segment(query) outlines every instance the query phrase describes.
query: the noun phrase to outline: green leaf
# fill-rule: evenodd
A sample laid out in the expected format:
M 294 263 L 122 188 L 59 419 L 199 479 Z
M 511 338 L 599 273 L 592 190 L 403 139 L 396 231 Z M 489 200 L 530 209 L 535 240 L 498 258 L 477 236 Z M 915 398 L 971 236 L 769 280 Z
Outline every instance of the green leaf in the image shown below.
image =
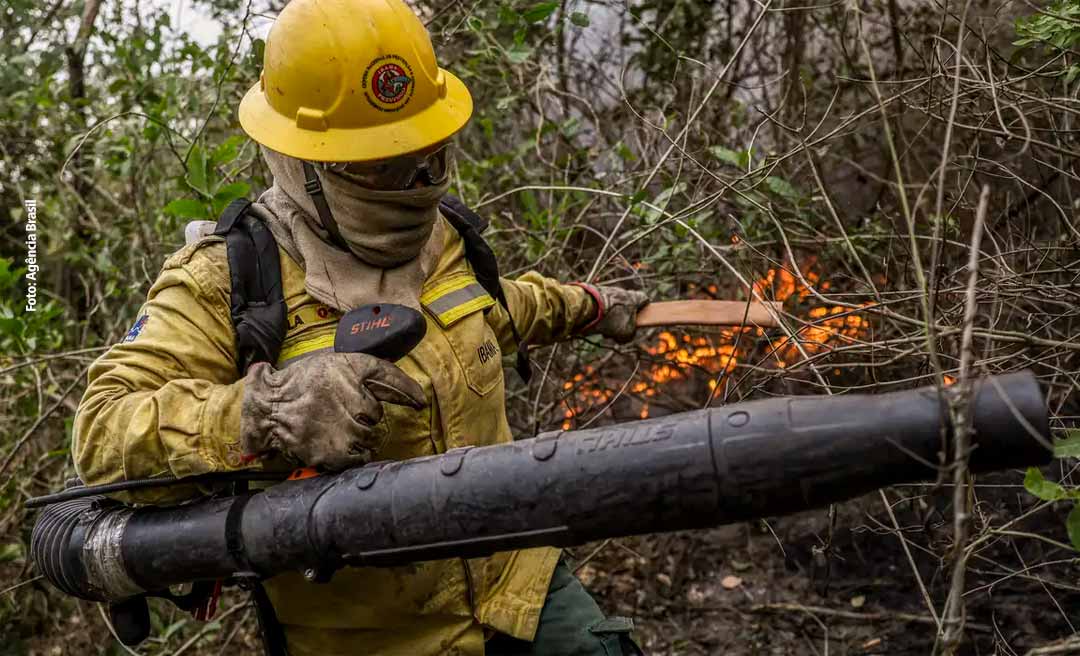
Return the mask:
M 1072 430 L 1067 433 L 1065 438 L 1054 443 L 1054 454 L 1056 458 L 1075 457 L 1080 457 L 1080 429 Z
M 517 10 L 511 7 L 509 3 L 499 3 L 499 7 L 494 16 L 490 13 L 486 13 L 486 24 L 490 30 L 496 30 L 500 27 L 510 27 L 517 26 L 521 20 L 521 13 Z
M 477 120 L 485 136 L 489 140 L 494 140 L 494 125 L 492 120 L 488 117 L 483 117 Z
M 620 141 L 614 147 L 616 153 L 623 161 L 630 162 L 635 161 L 637 158 L 629 147 L 624 142 Z
M 767 177 L 764 182 L 772 192 L 780 196 L 793 200 L 798 199 L 800 195 L 796 189 L 787 181 L 781 178 L 773 177 Z
M 1080 552 L 1080 504 L 1073 507 L 1066 519 L 1066 526 L 1067 532 L 1074 549 Z
M 1070 66 L 1065 77 L 1065 84 L 1071 84 L 1080 74 L 1080 65 L 1074 65 Z
M 544 2 L 535 5 L 522 13 L 522 17 L 529 23 L 534 23 L 542 21 L 548 18 L 559 6 L 559 2 Z
M 575 136 L 580 130 L 581 124 L 579 119 L 575 117 L 571 117 L 560 124 L 559 127 L 562 134 L 568 138 Z
M 9 543 L 0 548 L 0 563 L 4 563 L 22 559 L 24 555 L 22 545 L 18 543 Z
M 198 146 L 194 146 L 191 151 L 187 164 L 187 171 L 186 182 L 195 190 L 205 196 L 210 197 L 207 178 L 208 169 L 206 156 L 202 149 Z
M 176 199 L 165 206 L 164 212 L 169 215 L 181 218 L 198 219 L 207 219 L 206 207 L 202 202 L 191 199 Z
M 720 146 L 709 147 L 710 153 L 722 161 L 729 163 L 741 169 L 749 169 L 752 161 L 752 149 L 748 149 L 740 151 L 736 151 Z
M 13 261 L 4 257 L 0 257 L 0 289 L 3 289 L 10 285 L 15 280 L 16 276 L 15 272 L 11 270 L 10 266 Z
M 161 635 L 161 639 L 166 640 L 180 629 L 189 623 L 187 619 L 181 619 L 178 621 L 174 622 L 167 627 Z
M 1047 501 L 1054 501 L 1062 499 L 1066 497 L 1066 492 L 1059 484 L 1045 480 L 1040 470 L 1034 467 L 1029 467 L 1025 476 L 1024 485 L 1028 492 L 1040 499 Z
M 642 215 L 646 223 L 653 223 L 661 217 L 662 211 L 670 202 L 672 197 L 683 193 L 687 185 L 683 181 L 674 186 L 664 189 L 653 200 L 651 204 L 653 207 L 648 208 Z
M 261 64 L 263 60 L 265 48 L 265 39 L 253 39 L 250 55 L 253 59 Z
M 223 142 L 216 147 L 210 159 L 210 163 L 215 166 L 231 162 L 237 157 L 240 148 L 244 141 L 244 137 L 239 135 L 234 135 Z
M 504 111 L 508 108 L 517 100 L 517 96 L 513 95 L 498 98 L 495 102 L 495 109 L 500 112 Z
M 709 148 L 710 153 L 719 160 L 733 165 L 739 168 L 740 164 L 740 157 L 737 152 L 722 146 L 714 146 Z
M 512 64 L 520 64 L 527 60 L 533 51 L 532 47 L 522 44 L 515 44 L 507 50 L 507 57 Z
M 540 212 L 539 204 L 534 193 L 530 190 L 525 190 L 520 194 L 519 198 L 523 206 L 526 213 L 529 214 Z
M 220 214 L 225 208 L 230 203 L 234 200 L 245 197 L 250 193 L 250 185 L 245 182 L 235 182 L 220 187 L 214 195 L 213 200 L 213 208 L 215 214 Z
M 9 317 L 0 317 L 0 335 L 4 335 L 12 337 L 17 337 L 21 335 L 25 323 L 20 319 Z
M 570 22 L 577 27 L 588 27 L 590 24 L 590 19 L 585 13 L 576 11 L 571 13 L 570 18 Z

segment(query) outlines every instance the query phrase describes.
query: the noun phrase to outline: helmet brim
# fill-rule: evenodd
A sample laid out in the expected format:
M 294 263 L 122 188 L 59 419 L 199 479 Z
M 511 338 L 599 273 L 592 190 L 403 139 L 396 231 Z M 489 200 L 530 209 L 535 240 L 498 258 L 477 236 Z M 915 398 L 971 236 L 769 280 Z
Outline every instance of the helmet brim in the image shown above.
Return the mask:
M 446 80 L 446 95 L 417 113 L 397 121 L 376 126 L 357 128 L 331 128 L 324 131 L 309 130 L 298 128 L 295 122 L 270 107 L 258 82 L 246 93 L 239 106 L 239 120 L 242 128 L 255 141 L 277 152 L 303 160 L 327 162 L 371 161 L 390 158 L 424 149 L 447 139 L 463 128 L 471 116 L 473 105 L 471 95 L 462 81 L 448 71 L 442 70 Z

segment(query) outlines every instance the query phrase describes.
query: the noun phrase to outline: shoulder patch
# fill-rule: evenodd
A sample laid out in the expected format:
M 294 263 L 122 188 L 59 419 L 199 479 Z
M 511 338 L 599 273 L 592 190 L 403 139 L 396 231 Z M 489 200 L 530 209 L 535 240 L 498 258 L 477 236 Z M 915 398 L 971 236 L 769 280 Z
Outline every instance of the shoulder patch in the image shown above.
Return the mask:
M 144 313 L 138 317 L 133 325 L 125 335 L 121 341 L 121 343 L 127 343 L 135 341 L 142 331 L 148 322 L 150 316 L 146 313 Z
M 496 302 L 484 289 L 472 274 L 467 272 L 460 272 L 430 283 L 425 287 L 420 299 L 421 304 L 436 320 L 443 329 L 448 328 L 467 315 L 493 306 Z

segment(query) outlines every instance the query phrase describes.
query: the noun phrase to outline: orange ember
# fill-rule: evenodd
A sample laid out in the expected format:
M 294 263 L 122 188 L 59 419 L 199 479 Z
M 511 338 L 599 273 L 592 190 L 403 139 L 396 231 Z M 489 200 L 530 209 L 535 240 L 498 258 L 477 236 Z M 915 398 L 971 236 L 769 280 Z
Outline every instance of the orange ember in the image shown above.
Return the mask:
M 708 391 L 712 394 L 727 381 L 742 361 L 753 357 L 762 337 L 768 338 L 761 328 L 747 326 L 716 329 L 696 334 L 678 334 L 668 331 L 659 332 L 652 343 L 643 347 L 647 361 L 625 390 L 641 403 L 639 415 L 643 420 L 649 416 L 650 402 L 661 394 L 668 383 L 707 376 Z M 795 338 L 808 357 L 820 354 L 838 345 L 849 344 L 866 337 L 870 330 L 869 320 L 858 311 L 843 307 L 816 305 L 803 312 L 805 324 L 796 329 Z M 592 367 L 587 367 L 562 386 L 568 397 L 562 430 L 571 430 L 577 417 L 597 411 L 612 402 L 624 381 L 611 381 L 610 385 L 594 376 Z M 788 312 L 794 314 L 800 304 L 819 300 L 810 289 L 788 270 L 773 268 L 754 284 L 755 289 L 764 299 L 784 302 Z M 804 357 L 788 336 L 782 336 L 769 342 L 768 358 L 775 368 L 782 369 L 800 362 Z M 721 291 L 716 284 L 710 284 L 700 288 L 690 285 L 690 297 L 715 299 Z M 813 270 L 805 270 L 802 277 L 819 292 L 826 291 L 832 286 Z

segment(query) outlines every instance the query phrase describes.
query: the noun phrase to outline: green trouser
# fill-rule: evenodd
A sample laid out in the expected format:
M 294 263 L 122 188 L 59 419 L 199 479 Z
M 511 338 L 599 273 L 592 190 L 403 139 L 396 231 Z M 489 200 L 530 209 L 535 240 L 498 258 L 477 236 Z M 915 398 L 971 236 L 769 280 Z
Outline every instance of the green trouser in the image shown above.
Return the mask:
M 503 634 L 497 634 L 486 643 L 485 653 L 489 656 L 634 656 L 642 653 L 629 637 L 634 625 L 630 619 L 619 617 L 606 617 L 597 604 L 574 575 L 564 560 L 560 560 L 554 571 L 548 594 L 541 612 L 538 628 L 533 642 L 519 640 Z

